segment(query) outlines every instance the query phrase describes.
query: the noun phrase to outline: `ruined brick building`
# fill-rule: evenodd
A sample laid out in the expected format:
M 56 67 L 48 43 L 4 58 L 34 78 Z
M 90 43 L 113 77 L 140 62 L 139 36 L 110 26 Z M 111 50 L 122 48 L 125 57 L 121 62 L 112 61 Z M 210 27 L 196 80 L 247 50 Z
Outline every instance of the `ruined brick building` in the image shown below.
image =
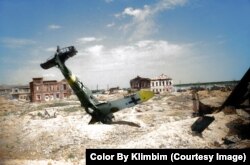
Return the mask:
M 12 85 L 14 86 L 10 85 L 1 85 L 0 88 L 0 96 L 2 96 L 6 98 L 13 99 L 15 99 L 23 101 L 30 101 L 30 87 L 27 85 Z
M 53 100 L 66 98 L 70 96 L 72 94 L 72 90 L 68 84 L 66 80 L 59 81 L 59 82 L 55 80 L 45 81 L 44 82 L 43 78 L 33 78 L 33 80 L 34 81 L 30 82 L 31 102 L 36 102 L 49 101 Z
M 130 83 L 131 89 L 135 89 L 139 90 L 142 89 L 146 89 L 150 88 L 150 80 L 149 78 L 145 78 L 138 76 L 137 77 L 131 80 L 130 79 Z

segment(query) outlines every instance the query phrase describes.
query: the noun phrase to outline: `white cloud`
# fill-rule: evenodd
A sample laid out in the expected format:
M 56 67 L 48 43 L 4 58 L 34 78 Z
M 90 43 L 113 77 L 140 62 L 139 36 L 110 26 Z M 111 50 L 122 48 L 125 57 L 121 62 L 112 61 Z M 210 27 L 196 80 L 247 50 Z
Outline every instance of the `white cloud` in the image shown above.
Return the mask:
M 162 68 L 165 64 L 169 63 L 177 58 L 181 58 L 183 54 L 187 55 L 190 49 L 184 45 L 171 44 L 166 41 L 160 40 L 159 41 L 153 40 L 141 40 L 141 41 L 128 45 L 122 45 L 112 48 L 108 48 L 103 45 L 96 45 L 85 48 L 78 48 L 78 58 L 72 59 L 76 64 L 72 65 L 74 68 L 74 70 L 87 70 L 90 72 L 95 72 L 101 73 L 112 72 L 115 74 L 119 74 L 129 69 L 131 73 L 128 73 L 128 75 L 135 71 L 148 73 L 152 71 L 152 67 L 157 70 Z M 87 73 L 77 73 L 78 75 L 82 75 Z
M 115 23 L 109 23 L 111 24 L 107 24 L 106 27 L 111 28 L 109 27 L 114 27 L 115 25 Z
M 60 25 L 52 24 L 50 25 L 48 25 L 48 29 L 53 30 L 59 29 L 62 28 Z
M 122 63 L 136 63 L 139 65 L 151 65 L 149 66 L 159 65 L 156 63 L 163 61 L 168 61 L 169 59 L 176 58 L 174 57 L 180 55 L 184 52 L 184 47 L 180 46 L 181 45 L 169 44 L 167 41 L 143 40 L 128 46 L 121 46 L 117 48 L 110 50 L 110 54 L 114 56 L 112 57 L 121 62 Z
M 77 75 L 83 83 L 92 89 L 94 89 L 98 83 L 100 88 L 106 88 L 107 83 L 111 87 L 113 86 L 128 87 L 129 80 L 138 75 L 149 77 L 153 77 L 158 76 L 158 73 L 164 73 L 169 74 L 168 67 L 177 58 L 178 60 L 182 59 L 182 55 L 187 56 L 189 50 L 186 46 L 174 44 L 161 40 L 142 40 L 127 45 L 123 45 L 112 47 L 107 47 L 104 45 L 78 45 L 76 48 L 78 51 L 77 55 L 69 59 L 66 64 L 73 74 Z M 5 74 L 9 77 L 8 81 L 19 83 L 25 83 L 31 81 L 33 77 L 43 77 L 46 79 L 51 79 L 60 80 L 64 78 L 60 71 L 55 67 L 48 70 L 43 70 L 39 64 L 45 61 L 52 55 L 50 53 L 46 55 L 45 51 L 52 51 L 56 49 L 51 47 L 44 49 L 38 49 L 32 52 L 32 56 L 25 57 L 29 62 L 20 67 Z
M 154 16 L 160 12 L 166 10 L 179 6 L 182 6 L 186 4 L 187 0 L 162 0 L 157 3 L 153 5 L 146 5 L 142 8 L 135 8 L 129 7 L 125 8 L 123 12 L 115 15 L 116 17 L 121 18 L 128 16 L 132 18 L 129 22 L 121 26 L 120 29 L 127 33 L 131 33 L 130 40 L 139 40 L 144 38 L 150 35 L 156 31 L 156 28 L 154 20 Z
M 14 48 L 18 48 L 31 45 L 35 44 L 36 42 L 33 40 L 21 38 L 3 38 L 1 41 L 2 43 L 8 47 Z
M 145 5 L 143 9 L 135 9 L 131 7 L 125 8 L 123 12 L 119 15 L 116 16 L 120 17 L 124 17 L 128 16 L 132 17 L 132 21 L 125 24 L 120 27 L 120 29 L 124 31 L 126 33 L 130 33 L 131 35 L 129 38 L 129 40 L 139 40 L 144 38 L 145 37 L 146 37 L 154 31 L 153 29 L 154 25 L 153 18 L 152 19 L 153 14 L 151 9 L 149 6 Z
M 135 17 L 140 15 L 141 12 L 142 14 L 142 10 L 140 9 L 133 9 L 132 7 L 128 7 L 127 9 L 126 7 L 122 14 L 124 15 L 128 14 L 127 15 L 135 16 Z
M 170 9 L 175 7 L 178 6 L 182 6 L 186 4 L 188 0 L 162 0 L 160 1 L 155 5 L 153 10 L 155 11 L 153 12 L 158 12 L 164 10 Z
M 230 59 L 226 59 L 223 66 L 221 65 L 221 61 L 225 56 L 220 56 L 216 53 L 211 58 L 211 52 L 204 51 L 200 50 L 202 43 L 175 44 L 164 40 L 141 40 L 129 44 L 111 47 L 107 47 L 104 45 L 80 45 L 76 47 L 78 54 L 66 62 L 66 64 L 73 74 L 78 75 L 78 76 L 82 82 L 92 89 L 98 84 L 100 88 L 106 88 L 108 83 L 110 88 L 111 86 L 129 87 L 129 80 L 138 75 L 151 78 L 158 76 L 163 73 L 174 79 L 174 82 L 182 81 L 182 83 L 188 82 L 207 81 L 220 80 L 227 73 L 223 67 L 227 64 L 227 68 L 231 67 Z M 23 63 L 22 65 L 18 65 L 13 69 L 5 69 L 1 82 L 4 83 L 8 81 L 10 83 L 27 83 L 32 80 L 33 77 L 40 77 L 42 76 L 48 79 L 60 80 L 64 78 L 59 69 L 55 67 L 48 70 L 43 70 L 39 64 L 49 58 L 51 54 L 46 54 L 44 50 L 49 51 L 50 49 L 35 48 L 35 50 L 31 52 L 18 61 Z M 221 70 L 220 74 L 216 70 Z M 10 62 L 14 62 L 13 61 L 10 57 Z
M 45 51 L 50 52 L 56 52 L 56 49 L 58 48 L 52 47 L 48 47 L 50 48 L 46 48 Z
M 86 49 L 86 52 L 92 55 L 97 55 L 98 56 L 102 54 L 104 47 L 103 45 L 97 45 L 89 47 Z
M 91 57 L 92 59 L 96 58 L 96 63 L 98 63 L 98 61 L 104 61 L 108 62 L 110 60 L 115 63 L 122 63 L 126 62 L 131 63 L 135 63 L 133 62 L 139 63 L 144 62 L 142 63 L 147 63 L 158 62 L 156 61 L 152 61 L 152 59 L 165 59 L 174 58 L 183 54 L 187 54 L 190 46 L 183 45 L 171 44 L 166 41 L 162 40 L 142 40 L 135 43 L 128 45 L 123 45 L 112 48 L 108 48 L 103 45 L 96 45 L 85 48 L 79 48 L 79 53 L 85 57 L 81 57 L 85 59 L 83 60 L 86 60 L 86 58 Z M 144 61 L 139 61 L 142 60 Z
M 152 15 L 152 12 L 149 6 L 145 5 L 143 9 L 134 9 L 131 7 L 125 8 L 123 12 L 122 11 L 122 15 L 128 15 L 134 17 L 136 20 L 141 21 L 145 20 L 151 13 Z
M 184 65 L 179 65 L 184 61 L 191 60 L 197 57 L 192 55 L 192 50 L 193 46 L 189 44 L 182 45 L 170 43 L 166 41 L 162 40 L 142 40 L 126 45 L 122 45 L 114 47 L 107 47 L 104 45 L 81 46 L 77 47 L 78 52 L 77 56 L 69 60 L 68 59 L 69 68 L 87 85 L 91 84 L 95 86 L 98 82 L 100 86 L 105 87 L 107 83 L 111 86 L 118 85 L 122 87 L 127 87 L 130 79 L 134 78 L 134 76 L 139 75 L 149 77 L 153 77 L 157 76 L 162 73 L 164 73 L 173 78 L 173 74 L 177 68 L 188 67 Z
M 43 74 L 43 77 L 46 79 L 51 78 L 55 78 L 56 77 L 55 74 L 49 73 L 45 73 L 47 74 Z
M 75 41 L 78 43 L 85 44 L 86 43 L 99 41 L 103 40 L 101 38 L 89 37 L 82 37 L 84 38 L 79 38 Z

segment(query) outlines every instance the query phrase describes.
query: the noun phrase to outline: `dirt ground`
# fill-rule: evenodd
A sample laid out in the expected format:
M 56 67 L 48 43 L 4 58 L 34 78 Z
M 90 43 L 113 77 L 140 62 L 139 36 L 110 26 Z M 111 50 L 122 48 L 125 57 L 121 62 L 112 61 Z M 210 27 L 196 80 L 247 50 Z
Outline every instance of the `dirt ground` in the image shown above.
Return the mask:
M 78 164 L 85 164 L 85 149 L 90 148 L 202 148 L 243 148 L 250 147 L 249 134 L 241 134 L 243 130 L 240 126 L 244 125 L 249 131 L 249 116 L 240 110 L 225 113 L 224 111 L 210 115 L 215 117 L 215 121 L 206 129 L 200 134 L 194 134 L 191 130 L 191 126 L 197 119 L 197 117 L 192 117 L 193 107 L 191 91 L 179 93 L 168 93 L 156 95 L 150 100 L 144 103 L 115 113 L 115 120 L 113 124 L 107 125 L 99 123 L 92 125 L 87 125 L 90 120 L 90 116 L 84 112 L 80 105 L 79 101 L 75 99 L 45 103 L 30 103 L 4 99 L 0 96 L 0 164 L 8 165 L 35 164 L 41 165 Z M 213 91 L 200 91 L 199 95 L 202 102 L 213 106 L 220 106 L 231 92 Z M 101 100 L 108 100 L 120 97 L 122 95 L 96 95 Z M 231 141 L 228 137 L 234 138 Z

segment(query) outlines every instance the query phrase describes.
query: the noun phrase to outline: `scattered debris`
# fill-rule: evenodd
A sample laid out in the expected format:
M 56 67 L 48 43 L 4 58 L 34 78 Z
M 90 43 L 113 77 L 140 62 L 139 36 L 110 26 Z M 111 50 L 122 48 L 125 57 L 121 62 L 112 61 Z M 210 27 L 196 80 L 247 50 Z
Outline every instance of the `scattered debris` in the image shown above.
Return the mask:
M 85 149 L 88 148 L 198 148 L 202 149 L 207 148 L 245 148 L 250 147 L 249 120 L 237 107 L 236 113 L 224 113 L 224 111 L 207 115 L 201 118 L 212 117 L 208 120 L 214 119 L 207 129 L 202 128 L 198 124 L 198 136 L 193 133 L 190 126 L 197 121 L 198 117 L 193 117 L 193 104 L 192 91 L 178 92 L 161 94 L 146 102 L 124 110 L 117 113 L 113 124 L 109 125 L 101 124 L 87 125 L 91 117 L 80 107 L 80 103 L 77 99 L 63 102 L 45 103 L 25 103 L 11 100 L 10 101 L 0 97 L 0 163 L 20 165 L 31 164 L 85 164 Z M 230 91 L 198 91 L 200 102 L 210 106 L 222 105 L 225 99 L 230 95 Z M 124 96 L 118 92 L 117 94 L 98 94 L 98 98 L 105 100 L 116 99 Z M 45 118 L 39 117 L 45 115 L 45 110 L 50 116 L 50 118 Z
M 203 132 L 205 128 L 207 128 L 215 119 L 214 117 L 206 116 L 201 116 L 203 117 L 199 117 L 194 123 L 191 127 L 192 131 L 197 133 L 201 133 Z
M 193 115 L 194 117 L 199 116 L 203 116 L 207 114 L 211 114 L 216 111 L 216 109 L 219 107 L 213 107 L 205 104 L 200 101 L 198 93 L 195 91 L 192 92 L 193 108 L 194 112 Z
M 232 135 L 234 136 L 228 136 L 224 138 L 221 139 L 225 142 L 223 143 L 227 145 L 235 143 L 240 141 L 242 139 L 239 139 L 237 135 Z
M 227 113 L 235 113 L 235 108 L 241 108 L 247 112 L 245 113 L 249 113 L 250 103 L 250 67 L 248 70 L 237 85 L 224 102 L 220 107 L 214 107 L 204 104 L 199 100 L 199 96 L 196 90 L 193 90 L 192 96 L 193 102 L 193 109 L 194 111 L 193 116 L 201 116 L 191 127 L 192 130 L 197 130 L 195 131 L 202 132 L 214 119 L 209 121 L 209 117 L 203 115 L 210 114 L 211 114 L 215 112 L 219 112 L 222 110 Z M 243 115 L 242 111 L 240 111 Z
M 225 101 L 220 108 L 220 110 L 221 110 L 227 106 L 233 106 L 237 108 L 242 107 L 248 107 L 249 109 L 250 103 L 250 67 L 248 70 L 237 85 L 236 86 L 229 96 Z M 244 105 L 241 104 L 245 102 L 248 102 Z
M 240 116 L 247 119 L 250 119 L 250 114 L 242 109 L 236 109 L 236 113 Z

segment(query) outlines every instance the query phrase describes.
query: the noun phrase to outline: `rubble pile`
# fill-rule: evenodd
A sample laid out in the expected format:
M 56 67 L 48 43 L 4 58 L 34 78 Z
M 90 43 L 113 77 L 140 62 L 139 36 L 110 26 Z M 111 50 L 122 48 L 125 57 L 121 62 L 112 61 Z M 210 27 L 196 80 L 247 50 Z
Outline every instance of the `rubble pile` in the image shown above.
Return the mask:
M 11 100 L 0 98 L 0 164 L 81 164 L 85 164 L 85 149 L 88 148 L 202 148 L 243 148 L 250 147 L 249 134 L 245 133 L 249 128 L 249 117 L 239 109 L 232 113 L 221 112 L 209 115 L 215 117 L 214 122 L 199 135 L 193 133 L 190 127 L 198 117 L 192 117 L 193 109 L 192 95 L 190 91 L 185 92 L 167 93 L 155 95 L 152 99 L 142 104 L 137 105 L 131 108 L 127 108 L 114 114 L 115 118 L 113 124 L 107 125 L 99 123 L 92 125 L 87 125 L 91 117 L 80 107 L 80 103 L 76 100 L 45 103 L 21 103 Z M 199 91 L 200 102 L 214 106 L 221 105 L 226 98 L 230 93 L 230 91 Z M 101 94 L 96 97 L 104 101 L 121 97 L 121 94 Z

